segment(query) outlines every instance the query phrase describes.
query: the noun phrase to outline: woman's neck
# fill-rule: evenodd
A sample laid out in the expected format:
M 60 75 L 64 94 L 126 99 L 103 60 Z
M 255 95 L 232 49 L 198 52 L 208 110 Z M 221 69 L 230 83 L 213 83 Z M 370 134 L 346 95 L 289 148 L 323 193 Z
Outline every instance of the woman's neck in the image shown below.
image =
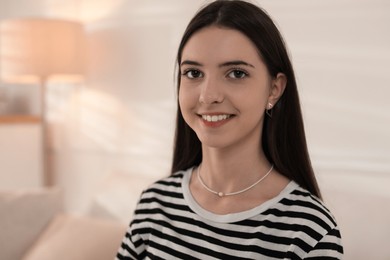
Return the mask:
M 218 191 L 229 192 L 234 192 L 245 188 L 252 184 L 267 173 L 271 166 L 271 165 L 266 158 L 261 148 L 257 146 L 247 146 L 240 149 L 222 149 L 207 147 L 202 148 L 203 156 L 202 163 L 200 167 L 200 174 L 205 183 L 211 188 Z

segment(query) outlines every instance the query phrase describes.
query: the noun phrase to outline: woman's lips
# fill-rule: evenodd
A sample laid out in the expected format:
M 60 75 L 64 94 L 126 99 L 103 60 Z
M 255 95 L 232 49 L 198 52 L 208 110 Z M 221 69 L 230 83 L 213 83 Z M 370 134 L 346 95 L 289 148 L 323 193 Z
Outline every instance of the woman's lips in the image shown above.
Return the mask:
M 200 115 L 201 117 L 202 122 L 207 126 L 210 127 L 217 127 L 221 126 L 229 121 L 233 116 L 234 115 L 228 114 L 218 113 L 215 113 L 211 114 L 204 114 Z
M 216 122 L 225 120 L 229 118 L 230 118 L 231 115 L 225 114 L 222 114 L 218 115 L 202 115 L 202 119 L 208 122 Z

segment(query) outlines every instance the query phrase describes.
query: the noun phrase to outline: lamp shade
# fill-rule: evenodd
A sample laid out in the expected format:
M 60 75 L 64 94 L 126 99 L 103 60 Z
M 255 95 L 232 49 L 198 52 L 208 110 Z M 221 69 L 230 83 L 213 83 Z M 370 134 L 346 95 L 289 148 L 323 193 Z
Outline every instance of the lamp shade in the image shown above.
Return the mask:
M 23 19 L 17 19 L 5 20 L 0 23 L 0 65 L 1 77 L 3 81 L 17 82 L 30 81 L 38 78 L 47 80 L 48 77 L 59 77 L 69 79 L 77 78 L 84 74 L 85 62 L 85 41 L 84 30 L 82 24 L 75 22 L 62 20 L 38 18 L 25 18 Z

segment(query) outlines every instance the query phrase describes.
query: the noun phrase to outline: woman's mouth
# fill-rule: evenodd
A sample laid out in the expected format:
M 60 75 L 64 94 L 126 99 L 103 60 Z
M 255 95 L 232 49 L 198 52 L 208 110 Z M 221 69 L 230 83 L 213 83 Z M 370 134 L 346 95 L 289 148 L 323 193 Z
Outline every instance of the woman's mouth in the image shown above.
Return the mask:
M 234 115 L 228 114 L 202 114 L 201 117 L 203 124 L 208 127 L 212 127 L 215 128 L 223 125 L 229 121 L 233 116 Z
M 208 122 L 217 122 L 225 120 L 231 117 L 231 115 L 226 114 L 222 114 L 220 115 L 202 115 L 202 119 Z

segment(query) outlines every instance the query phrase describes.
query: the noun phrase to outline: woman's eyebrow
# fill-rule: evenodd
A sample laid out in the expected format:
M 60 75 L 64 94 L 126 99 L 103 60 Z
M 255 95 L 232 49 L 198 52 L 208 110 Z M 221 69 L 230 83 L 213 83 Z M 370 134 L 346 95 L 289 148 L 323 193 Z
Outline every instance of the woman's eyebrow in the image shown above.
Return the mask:
M 255 66 L 251 64 L 241 60 L 235 60 L 231 61 L 225 62 L 219 65 L 219 67 L 236 66 L 242 65 L 247 66 L 254 68 L 255 68 Z
M 237 66 L 238 66 L 242 65 L 247 66 L 254 68 L 255 68 L 255 66 L 247 62 L 240 60 L 232 60 L 234 61 L 230 61 L 219 64 L 218 68 L 219 67 Z M 185 60 L 181 62 L 180 66 L 187 65 L 199 66 L 203 66 L 204 65 L 196 61 L 189 60 Z
M 185 61 L 181 62 L 180 66 L 187 65 L 202 66 L 204 66 L 200 63 L 195 61 L 189 60 L 183 60 Z

